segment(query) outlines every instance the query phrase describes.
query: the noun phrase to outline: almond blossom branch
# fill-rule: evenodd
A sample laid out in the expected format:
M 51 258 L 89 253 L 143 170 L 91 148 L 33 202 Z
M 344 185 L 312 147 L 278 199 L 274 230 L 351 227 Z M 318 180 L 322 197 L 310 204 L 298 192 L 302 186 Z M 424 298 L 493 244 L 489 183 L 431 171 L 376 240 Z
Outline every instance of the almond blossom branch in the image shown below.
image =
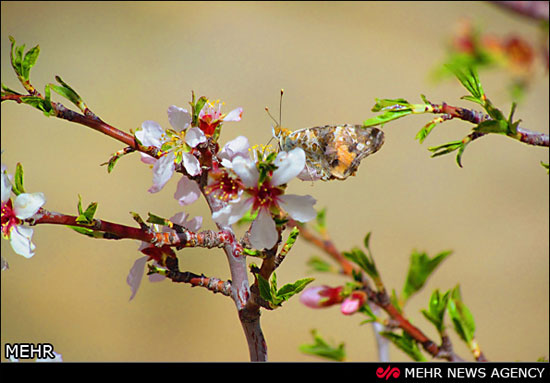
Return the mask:
M 401 328 L 420 344 L 431 355 L 436 358 L 445 359 L 449 361 L 462 361 L 463 359 L 450 350 L 448 341 L 445 348 L 439 346 L 430 339 L 419 329 L 410 323 L 391 302 L 390 298 L 385 289 L 376 291 L 369 286 L 367 278 L 361 270 L 348 261 L 329 239 L 323 239 L 315 234 L 304 225 L 297 225 L 300 231 L 301 236 L 322 250 L 332 258 L 338 262 L 342 268 L 342 272 L 346 275 L 351 275 L 355 273 L 362 273 L 364 282 L 362 289 L 367 295 L 370 301 L 385 311 L 391 318 L 391 325 Z
M 218 232 L 210 230 L 206 230 L 196 233 L 189 230 L 181 226 L 174 224 L 175 232 L 155 232 L 145 225 L 137 228 L 98 219 L 92 219 L 92 223 L 83 223 L 78 221 L 78 217 L 55 212 L 51 212 L 41 208 L 33 219 L 28 220 L 29 225 L 46 224 L 55 224 L 85 228 L 95 231 L 105 233 L 101 238 L 108 239 L 132 239 L 154 244 L 157 246 L 173 246 L 177 248 L 191 247 L 214 248 L 219 248 L 225 246 L 230 240 L 230 234 L 226 231 L 222 231 Z M 235 251 L 239 251 L 239 246 L 237 246 Z

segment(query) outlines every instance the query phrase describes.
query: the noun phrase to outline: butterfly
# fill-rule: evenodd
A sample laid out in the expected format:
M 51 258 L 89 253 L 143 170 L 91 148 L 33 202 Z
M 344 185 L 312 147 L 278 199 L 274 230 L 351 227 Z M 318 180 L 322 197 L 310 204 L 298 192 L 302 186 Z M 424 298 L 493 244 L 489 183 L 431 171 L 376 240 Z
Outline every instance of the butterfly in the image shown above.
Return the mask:
M 286 151 L 299 147 L 304 150 L 306 157 L 306 165 L 312 177 L 320 178 L 325 181 L 336 179 L 343 180 L 356 173 L 361 161 L 366 157 L 378 151 L 384 142 L 384 134 L 380 129 L 373 127 L 364 127 L 360 125 L 343 124 L 339 125 L 330 125 L 301 129 L 293 132 L 283 128 L 278 124 L 273 129 L 273 135 L 278 141 L 281 150 Z

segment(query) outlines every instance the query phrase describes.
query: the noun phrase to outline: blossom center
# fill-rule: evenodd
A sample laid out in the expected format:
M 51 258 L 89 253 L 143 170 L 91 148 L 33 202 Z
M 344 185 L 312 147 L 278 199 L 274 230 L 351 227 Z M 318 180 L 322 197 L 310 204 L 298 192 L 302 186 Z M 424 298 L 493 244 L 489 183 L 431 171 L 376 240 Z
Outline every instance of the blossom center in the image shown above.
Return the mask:
M 8 238 L 11 231 L 13 227 L 21 223 L 20 219 L 16 217 L 15 211 L 13 210 L 11 198 L 9 200 L 1 204 L 1 228 L 2 234 L 4 238 Z
M 284 190 L 279 187 L 275 187 L 271 186 L 267 181 L 258 186 L 248 190 L 254 199 L 253 206 L 253 210 L 257 210 L 262 208 L 267 209 L 278 206 L 278 202 L 279 196 L 283 194 Z
M 212 183 L 205 188 L 205 194 L 213 194 L 217 198 L 224 201 L 228 201 L 234 199 L 238 197 L 239 193 L 243 188 L 243 186 L 239 179 L 234 178 L 230 176 L 227 172 L 221 170 L 210 172 L 210 174 L 214 179 L 216 181 Z

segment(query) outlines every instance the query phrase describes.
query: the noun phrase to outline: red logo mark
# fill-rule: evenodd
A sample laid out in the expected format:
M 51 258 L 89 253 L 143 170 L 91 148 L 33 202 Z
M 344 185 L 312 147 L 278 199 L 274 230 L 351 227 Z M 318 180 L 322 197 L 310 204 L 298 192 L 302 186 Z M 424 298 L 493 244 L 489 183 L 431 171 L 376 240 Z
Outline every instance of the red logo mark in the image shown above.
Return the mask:
M 385 378 L 387 381 L 390 377 L 397 378 L 400 376 L 400 372 L 399 368 L 395 367 L 391 368 L 391 366 L 388 366 L 385 370 L 381 367 L 377 368 L 376 373 L 377 377 L 380 378 Z

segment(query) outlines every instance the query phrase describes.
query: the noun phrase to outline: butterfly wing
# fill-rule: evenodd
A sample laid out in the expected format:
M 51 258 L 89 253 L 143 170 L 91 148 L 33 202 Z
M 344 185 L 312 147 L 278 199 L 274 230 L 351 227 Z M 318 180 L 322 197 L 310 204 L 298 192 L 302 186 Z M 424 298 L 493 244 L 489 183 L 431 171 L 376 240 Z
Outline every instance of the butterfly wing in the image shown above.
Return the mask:
M 372 127 L 366 128 L 360 125 L 343 125 L 334 127 L 324 127 L 326 132 L 322 144 L 324 147 L 324 156 L 331 175 L 330 179 L 336 179 L 343 180 L 354 174 L 357 170 L 362 160 L 369 155 L 374 153 L 379 150 L 384 141 L 384 137 L 383 133 L 380 129 Z

